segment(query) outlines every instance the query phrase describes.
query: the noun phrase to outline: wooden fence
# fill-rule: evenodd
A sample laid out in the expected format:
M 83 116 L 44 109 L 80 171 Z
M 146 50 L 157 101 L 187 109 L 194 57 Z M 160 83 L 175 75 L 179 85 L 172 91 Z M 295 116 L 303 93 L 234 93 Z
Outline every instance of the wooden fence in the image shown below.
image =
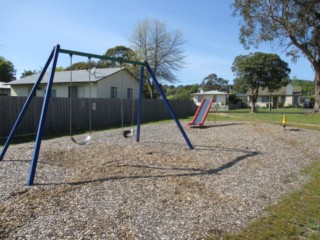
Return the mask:
M 122 119 L 124 124 L 131 124 L 133 118 L 136 125 L 137 107 L 137 100 L 133 100 L 107 99 L 93 99 L 80 98 L 71 100 L 72 119 L 72 128 L 74 132 L 84 131 L 89 130 L 90 115 L 91 113 L 91 126 L 93 130 L 102 129 L 117 125 L 122 126 Z M 45 125 L 44 134 L 58 134 L 69 133 L 70 129 L 70 99 L 66 98 L 51 98 L 47 114 Z M 25 102 L 26 97 L 16 97 L 0 96 L 0 137 L 6 137 L 10 132 L 13 125 Z M 42 108 L 43 98 L 35 97 L 30 104 L 19 126 L 15 135 L 23 135 L 36 133 Z M 171 116 L 165 105 L 164 101 L 159 99 L 155 100 L 145 99 L 142 102 L 141 122 L 148 122 L 157 120 L 170 119 Z M 170 103 L 178 117 L 184 117 L 193 115 L 196 110 L 196 106 L 192 100 L 171 100 Z M 91 111 L 88 109 L 91 104 Z

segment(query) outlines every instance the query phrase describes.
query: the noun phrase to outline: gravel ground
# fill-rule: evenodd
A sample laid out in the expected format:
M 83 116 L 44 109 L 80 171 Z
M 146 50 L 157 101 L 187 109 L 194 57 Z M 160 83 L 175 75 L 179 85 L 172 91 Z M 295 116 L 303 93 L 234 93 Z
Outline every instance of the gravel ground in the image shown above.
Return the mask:
M 91 142 L 84 146 L 76 145 L 67 137 L 43 141 L 40 153 L 35 185 L 29 188 L 26 187 L 33 147 L 33 143 L 12 145 L 0 165 L 0 239 L 203 239 L 212 233 L 235 232 L 246 226 L 253 219 L 265 215 L 264 208 L 269 205 L 277 203 L 280 197 L 298 188 L 308 180 L 308 176 L 302 175 L 299 170 L 313 161 L 319 161 L 320 152 L 319 147 L 320 132 L 288 127 L 286 131 L 279 125 L 237 122 L 207 122 L 204 128 L 191 128 L 185 130 L 196 149 L 189 150 L 177 127 L 172 123 L 141 126 L 141 143 L 136 143 L 133 138 L 127 139 L 123 138 L 120 129 L 93 133 Z

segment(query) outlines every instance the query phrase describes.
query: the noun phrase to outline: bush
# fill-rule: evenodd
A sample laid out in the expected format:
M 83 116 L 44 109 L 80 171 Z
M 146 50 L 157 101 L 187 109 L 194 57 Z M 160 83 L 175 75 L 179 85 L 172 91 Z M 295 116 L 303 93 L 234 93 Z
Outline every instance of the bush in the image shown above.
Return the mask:
M 279 102 L 278 104 L 278 108 L 283 108 L 284 106 L 284 102 Z

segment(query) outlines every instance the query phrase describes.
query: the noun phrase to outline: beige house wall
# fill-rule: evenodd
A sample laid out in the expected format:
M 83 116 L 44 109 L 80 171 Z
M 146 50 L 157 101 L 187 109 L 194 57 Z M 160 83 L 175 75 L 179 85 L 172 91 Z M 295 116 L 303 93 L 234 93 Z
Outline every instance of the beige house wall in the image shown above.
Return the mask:
M 122 74 L 119 72 L 110 76 L 109 76 L 107 81 L 99 81 L 97 87 L 97 93 L 98 97 L 109 98 L 111 98 L 111 87 L 116 87 L 117 89 L 117 98 L 121 98 L 126 99 L 127 97 L 127 89 L 129 88 L 133 89 L 133 97 L 138 99 L 138 95 L 139 83 L 137 80 L 133 80 L 133 76 L 129 73 L 127 71 L 123 71 Z
M 126 100 L 128 88 L 133 89 L 133 98 L 138 99 L 139 81 L 134 79 L 132 75 L 128 71 L 123 71 L 122 74 L 118 72 L 96 82 L 91 82 L 91 89 L 90 89 L 88 81 L 87 83 L 72 83 L 72 86 L 77 88 L 77 98 L 90 98 L 90 90 L 91 92 L 91 98 L 111 98 L 111 87 L 117 87 L 117 97 L 118 99 L 122 98 Z M 52 88 L 52 93 L 54 92 L 54 97 L 69 97 L 69 89 L 70 83 L 53 83 Z M 30 85 L 11 85 L 11 96 L 28 96 L 31 90 L 33 85 L 29 84 Z M 46 84 L 41 84 L 39 88 L 36 92 L 36 96 L 41 97 L 45 96 Z
M 11 96 L 28 96 L 29 92 L 29 88 L 30 89 L 32 88 L 28 85 L 21 85 L 17 86 L 15 85 L 11 85 Z

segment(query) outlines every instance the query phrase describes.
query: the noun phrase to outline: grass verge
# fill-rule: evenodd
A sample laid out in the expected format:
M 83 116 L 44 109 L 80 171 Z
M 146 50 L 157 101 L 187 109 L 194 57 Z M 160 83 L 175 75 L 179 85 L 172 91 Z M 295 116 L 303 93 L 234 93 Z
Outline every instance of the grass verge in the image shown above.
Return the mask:
M 255 114 L 249 113 L 247 109 L 233 110 L 225 112 L 209 113 L 207 120 L 213 121 L 226 120 L 247 121 L 258 122 L 262 122 L 282 125 L 282 119 L 284 114 L 286 114 L 287 122 L 287 127 L 298 127 L 311 129 L 320 131 L 320 114 L 305 114 L 299 109 L 283 109 L 277 111 L 271 112 L 262 111 Z
M 267 208 L 268 216 L 257 220 L 253 222 L 244 230 L 236 234 L 225 234 L 212 236 L 207 240 L 227 239 L 231 240 L 235 239 L 239 240 L 244 239 L 320 239 L 320 162 L 316 161 L 304 170 L 304 174 L 307 174 L 311 176 L 311 180 L 299 190 L 281 199 L 278 204 Z

